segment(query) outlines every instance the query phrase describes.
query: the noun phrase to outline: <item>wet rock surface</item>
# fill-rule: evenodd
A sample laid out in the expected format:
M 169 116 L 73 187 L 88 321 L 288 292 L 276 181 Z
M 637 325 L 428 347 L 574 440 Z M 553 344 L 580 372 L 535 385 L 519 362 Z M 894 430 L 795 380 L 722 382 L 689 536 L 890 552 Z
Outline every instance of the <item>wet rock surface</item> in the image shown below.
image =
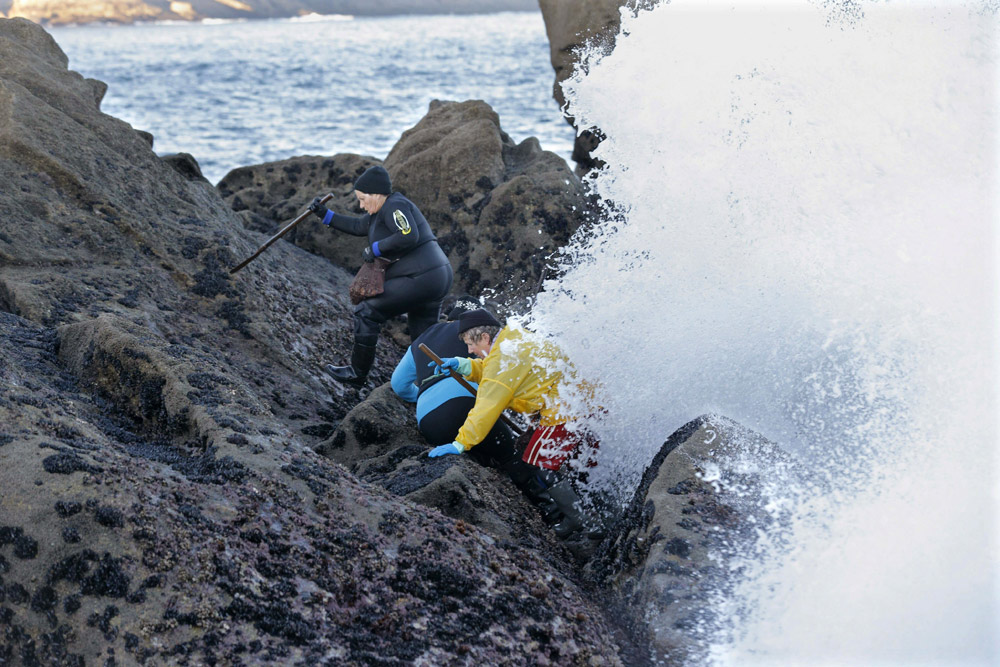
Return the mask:
M 41 28 L 24 20 L 0 20 L 0 265 L 0 664 L 538 664 L 620 664 L 611 628 L 591 596 L 540 552 L 410 501 L 377 481 L 368 482 L 315 452 L 360 397 L 326 382 L 317 369 L 347 352 L 351 311 L 345 297 L 351 274 L 284 241 L 235 276 L 227 270 L 267 238 L 251 230 L 209 185 L 152 154 L 147 138 L 98 109 L 103 86 L 67 70 L 65 56 Z M 372 383 L 384 382 L 402 349 L 385 339 Z
M 551 63 L 555 72 L 555 81 L 553 85 L 553 96 L 561 108 L 565 108 L 566 100 L 561 84 L 571 77 L 580 61 L 580 51 L 586 47 L 596 47 L 603 53 L 611 53 L 621 24 L 621 10 L 636 12 L 640 9 L 651 9 L 659 0 L 579 0 L 569 3 L 558 0 L 539 0 L 549 42 Z M 591 153 L 601 140 L 599 128 L 578 127 L 571 108 L 565 119 L 578 131 L 572 155 L 578 175 L 600 166 L 600 161 L 592 157 Z
M 425 117 L 402 135 L 383 163 L 393 179 L 394 188 L 413 200 L 426 216 L 455 270 L 454 292 L 480 295 L 485 288 L 502 289 L 510 300 L 534 294 L 549 259 L 587 218 L 590 205 L 579 180 L 560 157 L 542 149 L 533 137 L 516 145 L 502 129 L 498 115 L 483 101 L 449 102 L 433 101 Z M 315 196 L 331 191 L 335 196 L 328 207 L 352 215 L 361 215 L 353 194 L 353 181 L 378 159 L 340 153 L 329 158 L 305 157 L 233 170 L 218 185 L 219 191 L 250 228 L 272 233 L 304 209 Z M 365 240 L 327 229 L 312 217 L 290 233 L 290 241 L 351 271 L 357 270 Z
M 710 601 L 713 595 L 724 599 L 734 583 L 734 574 L 726 570 L 723 561 L 735 554 L 750 554 L 759 530 L 771 525 L 777 518 L 765 509 L 767 484 L 792 471 L 793 461 L 770 441 L 732 421 L 716 415 L 706 415 L 686 424 L 668 439 L 647 470 L 628 508 L 586 567 L 593 580 L 613 593 L 612 603 L 632 626 L 633 646 L 650 647 L 648 654 L 631 654 L 627 662 L 652 662 L 658 664 L 697 664 L 705 662 L 704 642 L 715 627 Z
M 568 573 L 578 568 L 578 563 L 541 520 L 538 512 L 503 473 L 479 464 L 469 456 L 445 456 L 430 460 L 427 455 L 431 447 L 419 433 L 412 406 L 399 399 L 388 384 L 376 389 L 344 418 L 330 439 L 318 446 L 316 450 L 343 465 L 363 480 L 381 486 L 390 492 L 424 506 L 431 507 L 460 522 L 483 530 L 500 542 L 512 543 L 545 555 L 546 559 Z
M 358 479 L 285 436 L 220 449 L 156 438 L 119 399 L 114 407 L 88 382 L 79 380 L 60 363 L 55 332 L 4 312 L 0 317 L 4 380 L 0 394 L 0 420 L 9 439 L 0 452 L 0 548 L 3 594 L 0 604 L 0 659 L 7 664 L 84 664 L 112 657 L 127 664 L 289 663 L 390 664 L 421 659 L 437 662 L 459 654 L 482 663 L 525 664 L 529 655 L 595 655 L 612 664 L 616 660 L 599 615 L 574 584 L 534 553 L 511 543 L 501 544 L 471 526 L 405 502 Z M 43 463 L 55 454 L 83 463 L 51 472 Z

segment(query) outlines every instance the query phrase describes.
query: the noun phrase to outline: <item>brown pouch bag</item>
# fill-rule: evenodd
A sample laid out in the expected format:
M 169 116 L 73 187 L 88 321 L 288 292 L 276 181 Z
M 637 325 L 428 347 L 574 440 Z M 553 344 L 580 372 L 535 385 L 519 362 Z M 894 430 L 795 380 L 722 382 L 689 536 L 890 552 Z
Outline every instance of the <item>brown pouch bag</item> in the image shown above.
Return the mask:
M 390 262 L 386 259 L 376 257 L 373 262 L 364 262 L 349 288 L 349 294 L 352 304 L 356 305 L 365 299 L 373 297 L 383 293 L 384 289 L 385 271 Z

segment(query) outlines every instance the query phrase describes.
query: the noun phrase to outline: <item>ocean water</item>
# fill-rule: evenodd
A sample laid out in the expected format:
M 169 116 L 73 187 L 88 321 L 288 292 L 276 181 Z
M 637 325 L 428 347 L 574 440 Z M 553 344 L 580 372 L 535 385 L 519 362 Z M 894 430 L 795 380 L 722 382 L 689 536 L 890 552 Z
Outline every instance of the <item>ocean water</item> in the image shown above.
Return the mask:
M 233 168 L 302 155 L 364 154 L 384 159 L 399 137 L 426 114 L 430 100 L 486 100 L 500 116 L 501 126 L 517 143 L 530 136 L 537 136 L 542 146 L 569 161 L 574 135 L 551 95 L 554 78 L 541 12 L 509 12 L 474 16 L 310 17 L 282 20 L 63 27 L 48 29 L 68 56 L 70 68 L 109 85 L 101 110 L 154 135 L 157 154 L 184 152 L 194 154 L 207 178 L 215 183 Z
M 608 134 L 597 153 L 608 165 L 590 180 L 597 192 L 615 204 L 595 231 L 574 240 L 560 280 L 550 280 L 525 323 L 562 344 L 584 377 L 599 382 L 606 417 L 594 424 L 602 444 L 592 478 L 625 497 L 669 432 L 702 413 L 720 413 L 758 431 L 794 454 L 812 473 L 810 480 L 771 478 L 768 507 L 785 520 L 761 532 L 754 550 L 715 554 L 736 588 L 713 599 L 716 624 L 701 636 L 707 662 L 718 665 L 1000 665 L 998 510 L 998 389 L 1000 302 L 998 286 L 998 18 L 990 3 L 816 2 L 744 3 L 676 0 L 626 19 L 613 54 L 591 56 L 585 73 L 565 86 L 573 114 Z

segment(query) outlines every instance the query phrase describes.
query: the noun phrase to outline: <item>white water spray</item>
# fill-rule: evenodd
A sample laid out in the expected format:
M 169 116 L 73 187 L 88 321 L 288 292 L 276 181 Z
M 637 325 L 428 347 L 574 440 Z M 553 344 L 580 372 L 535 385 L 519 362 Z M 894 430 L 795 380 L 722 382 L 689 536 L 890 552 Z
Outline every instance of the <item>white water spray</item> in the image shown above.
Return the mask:
M 825 474 L 825 493 L 787 488 L 798 509 L 778 549 L 764 540 L 735 599 L 719 600 L 718 611 L 728 619 L 711 650 L 719 664 L 985 664 L 998 659 L 996 514 L 997 428 L 997 16 L 974 6 L 846 2 L 838 12 L 814 3 L 733 4 L 676 1 L 633 17 L 626 13 L 614 53 L 591 57 L 582 74 L 565 87 L 580 126 L 595 125 L 607 135 L 597 153 L 608 165 L 592 179 L 594 190 L 621 210 L 572 247 L 563 279 L 549 282 L 528 319 L 531 327 L 558 340 L 584 376 L 600 381 L 607 417 L 598 425 L 604 482 L 628 489 L 670 432 L 700 413 L 718 412 L 758 430 Z

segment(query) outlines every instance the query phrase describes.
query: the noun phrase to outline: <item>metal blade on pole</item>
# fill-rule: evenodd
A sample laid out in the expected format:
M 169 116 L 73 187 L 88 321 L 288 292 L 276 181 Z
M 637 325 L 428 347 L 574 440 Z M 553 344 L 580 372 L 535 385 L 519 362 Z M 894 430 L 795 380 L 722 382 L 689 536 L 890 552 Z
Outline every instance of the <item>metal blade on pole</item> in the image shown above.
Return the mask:
M 262 253 L 270 246 L 303 220 L 312 212 L 307 210 L 301 214 L 281 229 L 254 252 L 253 254 L 236 266 L 230 269 L 229 273 L 234 274 L 243 268 L 247 265 Z M 333 193 L 328 193 L 320 199 L 320 203 L 325 203 L 333 197 Z

